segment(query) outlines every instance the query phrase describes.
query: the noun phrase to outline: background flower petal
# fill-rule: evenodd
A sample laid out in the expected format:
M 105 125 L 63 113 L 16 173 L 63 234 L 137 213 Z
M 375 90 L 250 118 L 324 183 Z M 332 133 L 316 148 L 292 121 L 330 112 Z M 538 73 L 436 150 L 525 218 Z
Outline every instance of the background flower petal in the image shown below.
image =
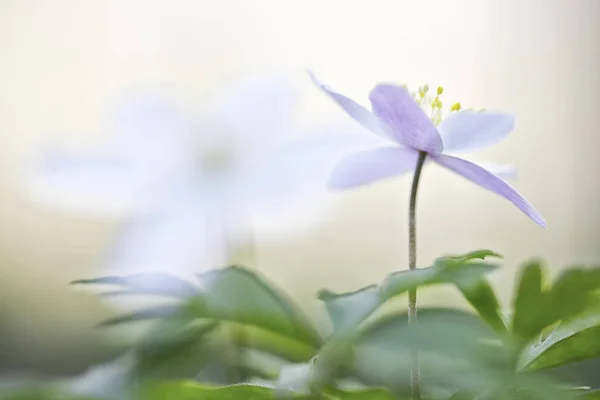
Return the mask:
M 72 212 L 99 214 L 110 214 L 123 212 L 135 204 L 140 191 L 144 184 L 144 178 L 130 159 L 103 154 L 75 153 L 52 148 L 42 152 L 26 171 L 26 187 L 32 194 L 34 199 L 45 205 L 66 209 Z
M 460 158 L 446 155 L 438 155 L 432 159 L 439 164 L 457 173 L 479 185 L 505 198 L 514 204 L 537 224 L 545 228 L 547 227 L 546 223 L 542 215 L 521 195 L 510 185 L 480 166 Z
M 374 115 L 384 122 L 390 127 L 392 136 L 402 145 L 434 154 L 438 154 L 442 151 L 443 147 L 442 141 L 434 124 L 419 105 L 414 101 L 408 91 L 402 87 L 396 85 L 386 84 L 379 84 L 370 93 L 369 97 L 371 102 Z
M 353 100 L 335 91 L 326 85 L 319 81 L 317 77 L 310 70 L 309 73 L 314 84 L 327 94 L 351 116 L 356 121 L 362 126 L 368 130 L 380 136 L 391 140 L 396 141 L 388 132 L 389 130 L 381 121 L 368 110 Z
M 367 184 L 386 178 L 396 176 L 414 169 L 418 158 L 418 151 L 409 148 L 389 147 L 383 147 L 375 149 L 357 152 L 343 159 L 335 168 L 329 181 L 329 187 L 336 189 L 343 189 L 350 188 Z
M 195 186 L 181 184 L 164 189 L 163 196 L 153 198 L 154 203 L 134 213 L 126 220 L 103 258 L 101 266 L 103 273 L 116 274 L 128 274 L 138 272 L 169 272 L 186 275 L 220 267 L 219 262 L 225 262 L 226 252 L 220 217 L 222 213 L 217 196 L 206 189 L 198 194 Z
M 496 143 L 503 139 L 514 129 L 515 123 L 514 117 L 508 114 L 484 111 L 480 112 L 475 111 L 465 110 L 447 116 L 441 123 L 438 128 L 440 134 L 442 138 L 444 148 L 444 152 L 461 152 L 474 151 Z
M 256 74 L 222 88 L 218 93 L 204 123 L 208 129 L 199 132 L 201 145 L 208 146 L 228 146 L 235 151 L 237 157 L 254 157 L 271 150 L 282 142 L 288 139 L 293 129 L 294 116 L 300 99 L 300 90 L 297 82 L 291 74 L 287 74 L 281 71 L 268 73 Z

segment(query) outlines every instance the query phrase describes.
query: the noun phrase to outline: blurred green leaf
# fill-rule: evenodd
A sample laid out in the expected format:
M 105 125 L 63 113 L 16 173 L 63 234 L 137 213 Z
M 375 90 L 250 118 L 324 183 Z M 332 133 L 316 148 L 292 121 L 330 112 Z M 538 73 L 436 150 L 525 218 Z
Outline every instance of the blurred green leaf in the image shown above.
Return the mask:
M 185 301 L 184 309 L 198 318 L 232 322 L 254 326 L 280 334 L 310 345 L 316 348 L 321 344 L 321 338 L 309 321 L 293 303 L 262 280 L 258 275 L 251 271 L 237 266 L 233 266 L 224 269 L 211 271 L 200 276 L 203 288 L 201 293 Z
M 583 313 L 589 308 L 597 308 L 598 299 L 597 293 L 600 288 L 600 268 L 570 268 L 561 274 L 550 288 L 543 287 L 544 276 L 542 267 L 539 262 L 530 262 L 524 267 L 514 301 L 514 312 L 512 320 L 512 331 L 520 340 L 519 346 L 524 346 L 533 339 L 541 336 L 546 328 L 561 321 L 573 321 L 576 326 L 592 323 L 590 319 L 583 317 L 583 322 L 578 320 L 578 316 Z M 568 328 L 566 324 L 555 337 L 561 342 L 560 335 L 565 335 Z M 591 344 L 587 340 L 582 342 L 576 341 L 580 344 Z M 553 345 L 551 341 L 547 345 Z
M 463 295 L 485 321 L 496 330 L 500 332 L 506 332 L 507 329 L 504 321 L 500 313 L 500 306 L 496 295 L 492 287 L 486 279 L 482 277 L 469 283 L 464 281 L 455 283 L 456 285 Z
M 297 399 L 316 399 L 314 396 L 276 389 L 272 387 L 248 384 L 243 384 L 220 387 L 205 386 L 194 382 L 167 382 L 148 386 L 135 398 L 139 400 L 259 400 L 269 400 L 290 398 Z M 372 389 L 346 390 L 332 389 L 323 394 L 322 398 L 326 400 L 390 400 L 397 399 L 384 389 L 374 388 Z
M 549 303 L 546 293 L 542 291 L 543 279 L 543 270 L 540 262 L 534 261 L 525 265 L 522 270 L 514 300 L 514 309 L 511 327 L 513 333 L 525 340 L 531 339 L 542 332 L 543 328 L 547 326 L 547 319 L 544 314 Z
M 445 263 L 453 262 L 460 263 L 464 263 L 473 260 L 477 259 L 484 260 L 491 257 L 496 258 L 503 258 L 500 254 L 488 249 L 483 249 L 477 250 L 461 255 L 445 256 L 439 258 L 435 260 L 433 265 L 436 266 Z
M 485 372 L 492 367 L 494 372 L 505 364 L 504 353 L 497 335 L 482 319 L 471 313 L 458 310 L 441 308 L 421 308 L 419 312 L 419 323 L 409 328 L 407 313 L 393 315 L 376 320 L 365 327 L 354 348 L 353 369 L 361 381 L 374 385 L 389 387 L 400 393 L 409 394 L 410 360 L 409 352 L 413 348 L 419 349 L 423 387 L 448 387 L 457 389 L 467 383 L 472 384 L 475 379 L 486 380 L 490 377 Z
M 497 301 L 491 289 L 487 290 L 485 283 L 481 283 L 485 274 L 497 268 L 495 265 L 481 262 L 472 262 L 473 259 L 489 256 L 496 254 L 488 250 L 482 250 L 462 256 L 445 257 L 437 259 L 434 266 L 410 271 L 395 272 L 388 276 L 381 286 L 371 285 L 353 292 L 338 294 L 323 289 L 319 294 L 319 299 L 324 301 L 335 331 L 351 329 L 366 319 L 384 303 L 394 297 L 421 286 L 448 283 L 456 284 L 475 307 L 493 326 L 499 327 L 502 322 L 497 311 Z
M 89 397 L 73 394 L 60 390 L 56 387 L 51 385 L 39 385 L 32 384 L 21 387 L 17 387 L 10 389 L 3 389 L 0 393 L 0 400 L 101 400 L 98 398 Z
M 201 355 L 202 351 L 207 349 L 201 345 L 206 341 L 205 335 L 215 329 L 219 324 L 214 321 L 199 321 L 177 318 L 170 318 L 159 321 L 135 344 L 133 351 L 136 360 L 135 365 L 135 377 L 142 380 L 170 377 L 179 377 L 187 372 L 192 374 L 198 371 L 201 366 L 209 362 L 208 354 Z
M 180 304 L 176 304 L 174 305 L 163 305 L 150 307 L 134 311 L 128 314 L 121 315 L 101 321 L 98 325 L 104 327 L 114 326 L 120 324 L 145 321 L 152 320 L 169 318 L 182 313 L 182 308 Z
M 550 368 L 600 356 L 600 301 L 583 313 L 563 322 L 557 327 L 540 343 L 533 341 L 525 349 L 519 366 L 523 369 L 534 370 Z
M 185 298 L 196 295 L 199 291 L 199 287 L 187 281 L 169 274 L 155 272 L 153 273 L 142 273 L 123 276 L 109 276 L 90 279 L 83 279 L 70 282 L 74 285 L 107 285 L 120 287 L 124 289 L 103 294 L 107 295 L 121 295 L 125 294 L 148 295 L 153 295 L 180 298 Z
M 600 390 L 595 390 L 587 392 L 585 394 L 581 395 L 581 398 L 588 400 L 600 400 Z

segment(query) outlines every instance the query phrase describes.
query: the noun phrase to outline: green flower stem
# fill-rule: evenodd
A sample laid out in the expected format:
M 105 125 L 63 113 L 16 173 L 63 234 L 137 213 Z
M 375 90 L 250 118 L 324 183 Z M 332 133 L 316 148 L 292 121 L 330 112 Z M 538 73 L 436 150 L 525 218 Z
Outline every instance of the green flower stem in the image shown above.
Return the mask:
M 416 203 L 418 187 L 421 173 L 427 153 L 421 151 L 418 158 L 412 184 L 410 196 L 409 209 L 409 270 L 416 270 Z M 421 400 L 421 392 L 419 358 L 417 349 L 411 349 L 411 387 L 413 400 Z M 409 326 L 417 323 L 417 289 L 411 289 L 408 295 L 408 318 Z

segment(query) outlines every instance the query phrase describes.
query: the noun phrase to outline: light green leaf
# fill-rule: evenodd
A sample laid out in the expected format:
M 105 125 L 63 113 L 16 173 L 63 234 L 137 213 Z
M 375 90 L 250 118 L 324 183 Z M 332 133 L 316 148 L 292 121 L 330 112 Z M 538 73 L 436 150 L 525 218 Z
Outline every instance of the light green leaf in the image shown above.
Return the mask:
M 540 343 L 533 341 L 523 352 L 519 368 L 531 370 L 545 369 L 576 362 L 591 358 L 600 357 L 600 302 L 593 307 L 572 319 L 564 321 L 557 327 Z
M 465 295 L 493 326 L 499 327 L 501 322 L 500 318 L 497 313 L 497 301 L 491 290 L 486 290 L 485 283 L 481 283 L 484 279 L 485 274 L 497 268 L 495 265 L 481 262 L 470 262 L 474 258 L 488 256 L 495 253 L 486 250 L 470 253 L 465 256 L 456 256 L 437 259 L 434 266 L 410 271 L 396 272 L 388 276 L 381 286 L 371 285 L 353 292 L 337 294 L 325 290 L 320 292 L 319 298 L 324 301 L 335 331 L 340 331 L 354 328 L 366 319 L 384 303 L 394 297 L 405 293 L 418 287 L 437 284 L 452 283 L 460 287 Z

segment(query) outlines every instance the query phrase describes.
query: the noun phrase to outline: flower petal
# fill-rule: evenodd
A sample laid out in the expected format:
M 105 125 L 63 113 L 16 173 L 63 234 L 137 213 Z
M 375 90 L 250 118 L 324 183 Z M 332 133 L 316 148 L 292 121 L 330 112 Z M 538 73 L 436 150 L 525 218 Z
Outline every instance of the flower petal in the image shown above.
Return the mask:
M 105 257 L 103 267 L 106 273 L 117 274 L 126 274 L 138 272 L 170 272 L 187 275 L 222 266 L 217 264 L 225 261 L 224 239 L 221 222 L 219 218 L 223 211 L 213 193 L 208 190 L 198 191 L 196 186 L 187 185 L 183 182 L 165 189 L 162 197 L 153 197 L 146 207 L 131 215 L 125 223 Z
M 477 165 L 463 159 L 446 155 L 439 155 L 432 158 L 435 162 L 457 173 L 479 185 L 505 198 L 514 204 L 536 223 L 544 228 L 547 228 L 546 222 L 541 214 L 521 195 L 512 186 L 485 169 Z
M 76 154 L 57 149 L 51 148 L 42 152 L 40 156 L 26 172 L 25 181 L 34 198 L 44 204 L 66 209 L 77 212 L 97 214 L 107 214 L 120 213 L 133 206 L 136 202 L 138 194 L 145 184 L 144 177 L 128 159 L 102 154 Z
M 379 84 L 370 93 L 369 97 L 371 102 L 374 115 L 387 124 L 391 129 L 391 133 L 395 140 L 404 146 L 434 154 L 440 154 L 443 148 L 442 141 L 438 133 L 435 125 L 416 102 L 412 98 L 406 89 L 399 86 L 388 84 Z
M 147 174 L 163 175 L 182 169 L 182 164 L 186 161 L 184 155 L 189 148 L 187 140 L 191 133 L 187 122 L 183 115 L 164 97 L 154 94 L 131 99 L 123 103 L 115 112 L 112 120 L 116 134 L 115 143 L 115 151 L 119 152 L 132 161 L 138 164 L 139 168 L 147 170 Z
M 438 127 L 439 132 L 442 138 L 444 148 L 444 152 L 453 152 L 457 151 L 462 152 L 477 150 L 496 143 L 507 136 L 514 129 L 515 123 L 514 117 L 508 114 L 483 111 L 481 112 L 466 110 L 447 116 Z
M 353 100 L 335 91 L 326 85 L 319 81 L 312 71 L 308 71 L 314 84 L 327 94 L 339 105 L 346 111 L 346 113 L 366 129 L 374 133 L 387 139 L 394 140 L 387 131 L 390 130 L 368 110 Z
M 519 178 L 517 174 L 516 169 L 513 165 L 503 164 L 498 164 L 487 162 L 479 162 L 474 164 L 476 164 L 502 179 L 508 179 L 515 180 Z
M 249 76 L 230 86 L 222 89 L 214 100 L 214 105 L 209 115 L 208 128 L 214 127 L 218 129 L 209 129 L 203 133 L 202 141 L 205 146 L 226 145 L 239 152 L 240 156 L 248 155 L 253 156 L 258 152 L 262 153 L 288 137 L 292 130 L 294 114 L 300 98 L 300 92 L 294 77 L 283 72 L 278 71 L 270 73 L 263 73 Z
M 399 175 L 414 169 L 418 158 L 418 151 L 408 148 L 386 147 L 363 151 L 352 154 L 341 161 L 334 170 L 329 181 L 329 187 L 336 189 L 342 189 L 351 188 L 372 183 L 379 180 Z

